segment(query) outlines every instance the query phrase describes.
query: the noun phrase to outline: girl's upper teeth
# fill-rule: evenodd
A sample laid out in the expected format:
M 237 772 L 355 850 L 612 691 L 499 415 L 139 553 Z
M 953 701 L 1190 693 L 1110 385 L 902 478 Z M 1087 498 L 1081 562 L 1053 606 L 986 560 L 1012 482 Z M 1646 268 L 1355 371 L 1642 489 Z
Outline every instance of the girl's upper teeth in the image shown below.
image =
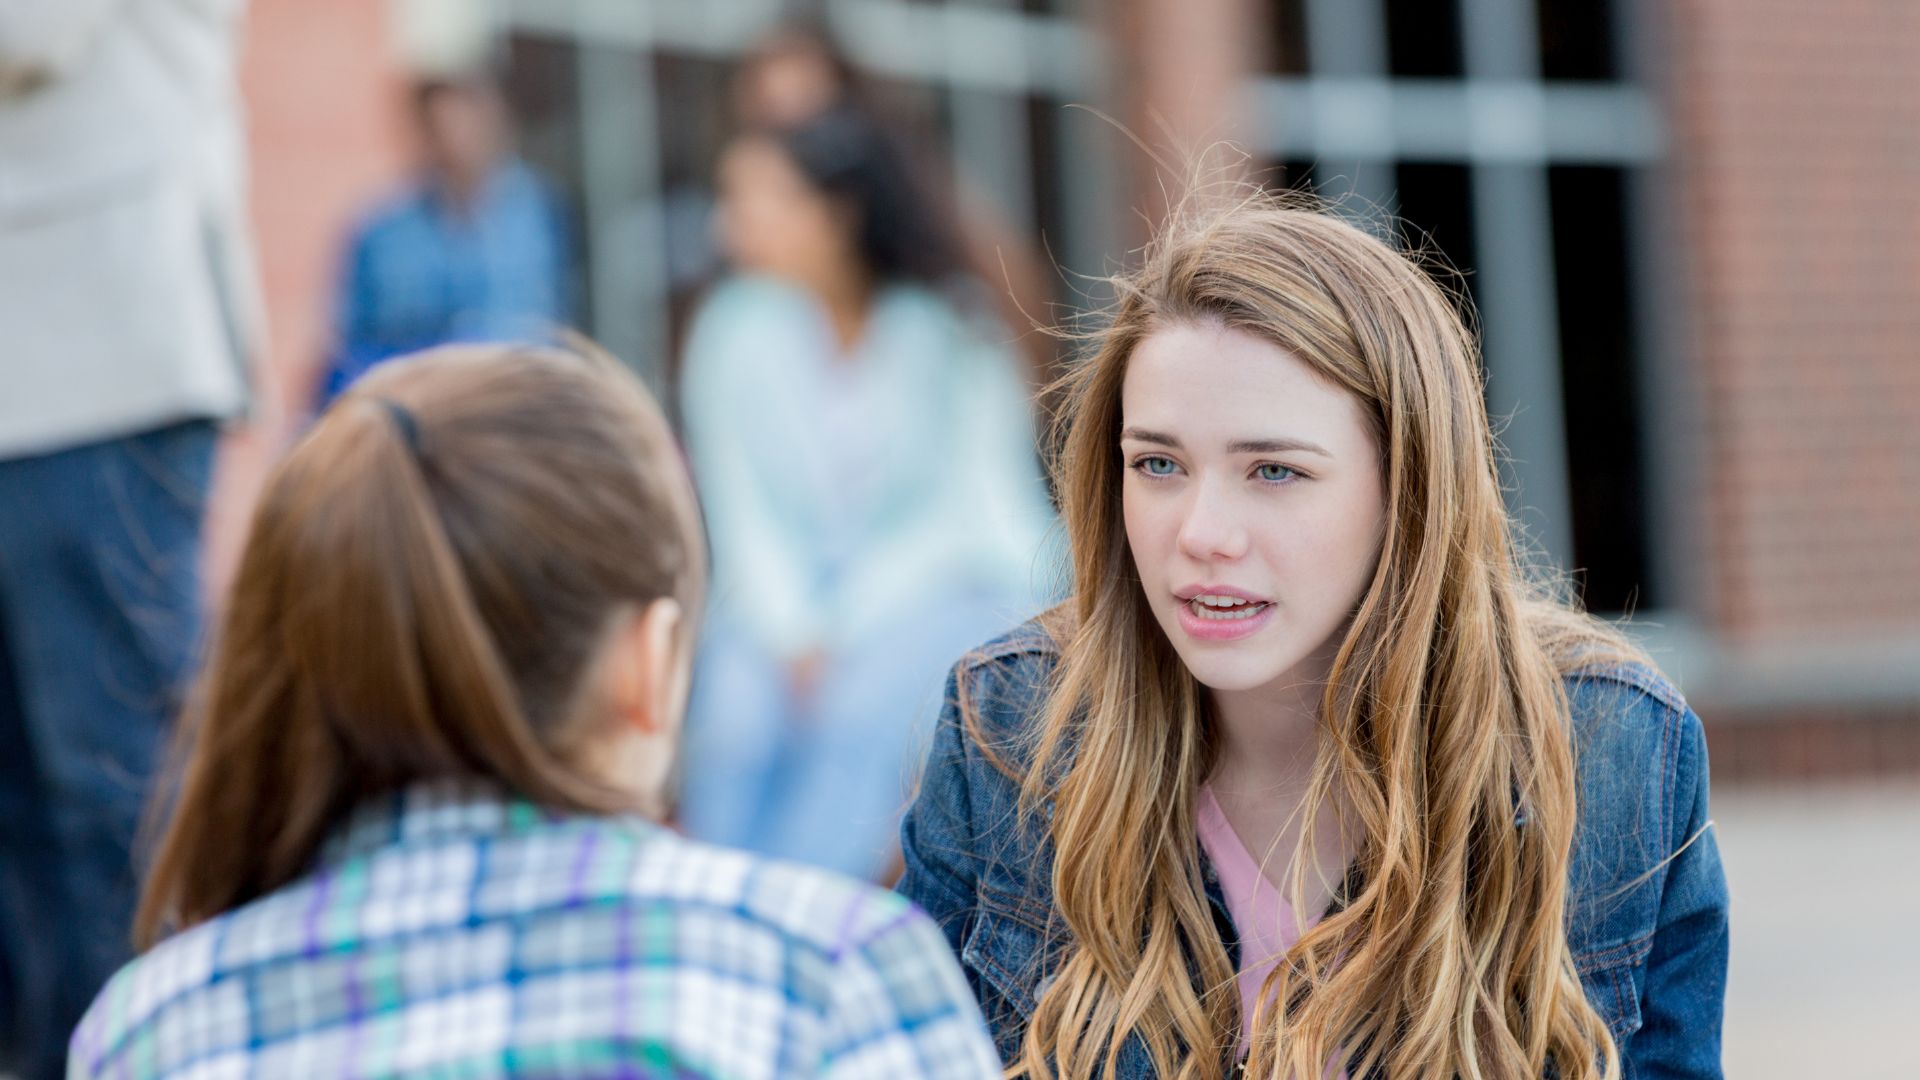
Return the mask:
M 1196 602 L 1212 607 L 1221 608 L 1240 606 L 1252 602 L 1240 598 L 1217 595 L 1206 594 L 1195 597 Z

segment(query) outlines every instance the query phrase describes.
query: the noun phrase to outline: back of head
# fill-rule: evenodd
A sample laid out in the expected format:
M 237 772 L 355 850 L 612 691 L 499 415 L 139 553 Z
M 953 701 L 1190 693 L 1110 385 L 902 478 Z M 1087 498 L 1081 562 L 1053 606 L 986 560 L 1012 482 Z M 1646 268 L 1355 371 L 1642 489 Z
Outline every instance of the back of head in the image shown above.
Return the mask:
M 185 732 L 192 745 L 179 799 L 143 899 L 137 936 L 150 943 L 166 925 L 192 925 L 285 884 L 307 869 L 327 833 L 360 800 L 422 778 L 475 776 L 554 808 L 606 812 L 639 808 L 636 793 L 608 780 L 584 758 L 607 726 L 590 671 L 622 615 L 666 598 L 698 611 L 705 559 L 692 489 L 660 409 L 631 375 L 597 352 L 452 346 L 384 365 L 343 395 L 276 470 L 258 507 L 211 656 L 194 693 Z

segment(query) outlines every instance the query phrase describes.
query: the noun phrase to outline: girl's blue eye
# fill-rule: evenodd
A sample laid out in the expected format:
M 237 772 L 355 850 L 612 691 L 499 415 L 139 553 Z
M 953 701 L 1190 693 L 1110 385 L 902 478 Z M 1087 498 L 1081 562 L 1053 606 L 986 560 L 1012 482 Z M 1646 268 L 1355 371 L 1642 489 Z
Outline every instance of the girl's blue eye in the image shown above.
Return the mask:
M 1135 467 L 1147 475 L 1158 477 L 1170 476 L 1175 470 L 1175 464 L 1168 458 L 1156 456 L 1150 456 L 1139 459 Z
M 1286 466 L 1272 463 L 1264 463 L 1256 467 L 1255 473 L 1258 478 L 1264 481 L 1277 483 L 1291 480 L 1298 475 L 1294 470 Z

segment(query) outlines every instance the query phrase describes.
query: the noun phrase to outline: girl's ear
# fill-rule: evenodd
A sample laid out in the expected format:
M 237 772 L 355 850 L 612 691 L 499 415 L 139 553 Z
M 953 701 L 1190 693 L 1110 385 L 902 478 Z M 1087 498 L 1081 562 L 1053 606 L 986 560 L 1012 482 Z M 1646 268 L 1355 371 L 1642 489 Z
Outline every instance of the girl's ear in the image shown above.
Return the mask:
M 656 735 L 672 731 L 678 726 L 684 703 L 687 677 L 680 637 L 682 610 L 677 600 L 663 597 L 628 615 L 612 641 L 608 690 L 615 714 L 627 725 L 642 734 Z

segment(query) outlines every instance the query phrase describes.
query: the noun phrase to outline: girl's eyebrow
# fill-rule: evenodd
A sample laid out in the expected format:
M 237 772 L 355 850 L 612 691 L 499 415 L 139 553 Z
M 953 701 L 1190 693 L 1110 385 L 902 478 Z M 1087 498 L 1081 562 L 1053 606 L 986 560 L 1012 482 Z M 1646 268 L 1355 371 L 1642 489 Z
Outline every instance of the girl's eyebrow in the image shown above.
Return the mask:
M 1331 453 L 1316 443 L 1299 438 L 1284 437 L 1280 438 L 1245 439 L 1232 441 L 1227 446 L 1228 453 L 1267 453 L 1306 452 L 1329 458 L 1334 457 Z M 1122 440 L 1133 440 L 1178 449 L 1182 448 L 1180 441 L 1172 435 L 1134 427 L 1126 427 L 1121 434 Z
M 1306 440 L 1294 438 L 1268 438 L 1266 439 L 1238 440 L 1228 443 L 1228 452 L 1233 453 L 1269 453 L 1306 452 L 1330 458 L 1334 455 L 1317 444 Z
M 1164 446 L 1174 449 L 1181 449 L 1182 445 L 1178 439 L 1171 435 L 1129 426 L 1121 432 L 1121 440 L 1132 440 Z

